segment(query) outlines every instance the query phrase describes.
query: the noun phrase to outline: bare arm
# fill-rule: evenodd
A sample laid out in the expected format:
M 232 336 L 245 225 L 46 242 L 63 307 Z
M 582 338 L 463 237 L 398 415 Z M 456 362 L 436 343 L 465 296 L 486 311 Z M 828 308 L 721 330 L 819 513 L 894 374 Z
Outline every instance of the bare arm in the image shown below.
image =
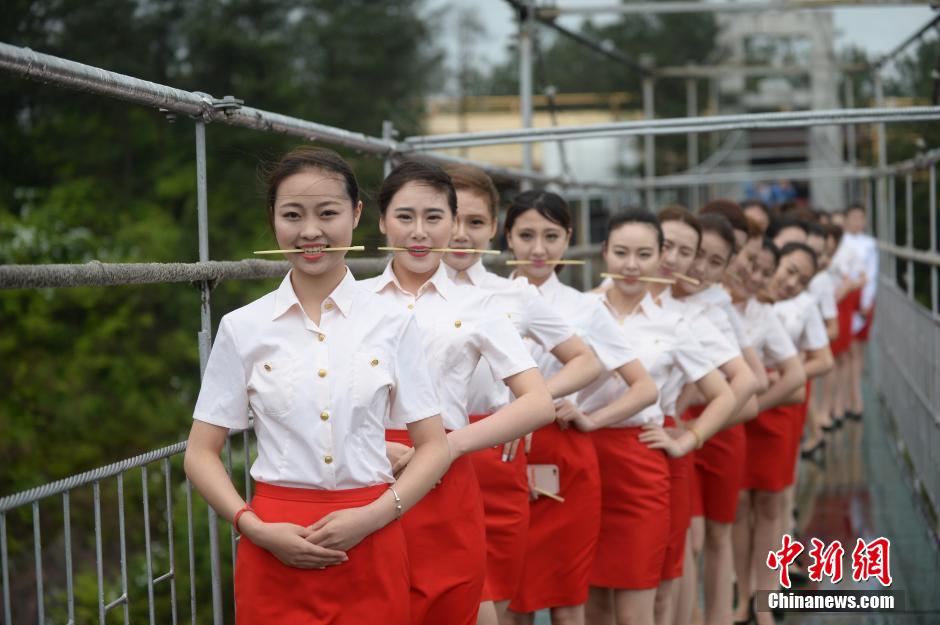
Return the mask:
M 829 372 L 834 367 L 834 360 L 830 349 L 828 345 L 820 349 L 807 351 L 805 357 L 803 365 L 806 377 L 810 379 L 814 378 Z
M 656 402 L 658 398 L 658 389 L 655 383 L 639 360 L 635 359 L 617 369 L 618 374 L 622 377 L 630 388 L 610 404 L 577 421 L 576 425 L 580 429 L 587 431 L 599 429 L 628 419 L 644 408 Z
M 827 335 L 830 341 L 834 341 L 838 338 L 839 334 L 839 329 L 838 318 L 836 318 L 825 320 Z
M 737 414 L 744 406 L 750 397 L 755 394 L 757 386 L 757 382 L 749 366 L 743 357 L 738 356 L 721 365 L 720 369 L 725 375 L 735 397 L 736 403 L 731 415 Z
M 220 459 L 219 455 L 228 436 L 228 429 L 200 421 L 194 420 L 184 459 L 184 470 L 198 491 L 221 517 L 231 522 L 236 512 L 245 506 L 245 502 L 235 489 Z M 310 533 L 308 528 L 288 523 L 266 523 L 250 511 L 242 514 L 239 521 L 239 530 L 254 543 L 270 552 L 285 564 L 300 568 L 320 568 L 343 563 L 347 558 L 345 552 L 324 547 L 306 540 Z
M 704 398 L 705 406 L 700 416 L 695 421 L 695 430 L 703 442 L 720 430 L 728 418 L 735 403 L 734 393 L 718 370 L 712 370 L 695 383 L 695 387 L 700 390 Z M 677 434 L 673 435 L 658 426 L 646 426 L 638 439 L 653 449 L 662 449 L 672 457 L 682 457 L 697 447 L 699 438 L 688 429 L 676 430 Z
M 546 385 L 553 398 L 560 398 L 576 392 L 589 384 L 602 373 L 602 366 L 591 348 L 579 336 L 573 336 L 550 351 L 560 362 L 564 363 L 564 367 L 546 381 Z
M 468 453 L 517 439 L 553 421 L 555 412 L 551 396 L 538 369 L 532 368 L 504 379 L 516 399 L 487 418 L 454 431 L 447 435 L 453 458 Z
M 795 355 L 779 363 L 777 368 L 780 372 L 780 377 L 767 392 L 757 397 L 761 411 L 788 403 L 799 403 L 802 398 L 796 402 L 787 401 L 792 397 L 794 392 L 803 391 L 801 395 L 805 395 L 805 384 L 806 378 L 800 358 Z
M 755 378 L 757 386 L 754 392 L 758 394 L 765 392 L 769 387 L 769 381 L 764 366 L 759 357 L 756 350 L 753 346 L 748 346 L 742 350 L 743 356 Z

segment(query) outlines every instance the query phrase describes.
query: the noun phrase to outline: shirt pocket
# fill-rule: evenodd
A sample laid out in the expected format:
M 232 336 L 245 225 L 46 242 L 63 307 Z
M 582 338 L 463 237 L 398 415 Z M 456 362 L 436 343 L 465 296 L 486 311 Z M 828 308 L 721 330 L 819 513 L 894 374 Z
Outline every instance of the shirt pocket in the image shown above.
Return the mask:
M 254 364 L 251 377 L 250 387 L 254 392 L 252 407 L 265 416 L 272 417 L 283 417 L 294 407 L 297 391 L 297 384 L 299 363 L 297 359 L 278 359 L 258 362 Z
M 384 419 L 388 415 L 392 389 L 394 384 L 390 359 L 385 353 L 377 349 L 361 349 L 354 353 L 351 364 L 352 394 L 352 430 L 364 427 L 384 428 Z

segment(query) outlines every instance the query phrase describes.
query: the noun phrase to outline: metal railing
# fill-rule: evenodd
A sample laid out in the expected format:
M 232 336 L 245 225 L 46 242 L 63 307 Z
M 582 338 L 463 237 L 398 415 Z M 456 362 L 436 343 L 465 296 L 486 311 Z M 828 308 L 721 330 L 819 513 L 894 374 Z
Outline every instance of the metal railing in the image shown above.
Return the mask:
M 147 600 L 146 611 L 149 623 L 168 622 L 157 618 L 156 592 L 161 585 L 167 587 L 169 622 L 178 623 L 178 585 L 182 571 L 177 565 L 176 544 L 181 537 L 188 548 L 187 572 L 189 605 L 192 624 L 197 623 L 197 602 L 196 581 L 204 571 L 197 567 L 195 543 L 196 539 L 192 486 L 188 478 L 177 479 L 185 499 L 185 518 L 182 531 L 177 526 L 174 511 L 179 494 L 174 487 L 174 475 L 182 475 L 179 465 L 187 443 L 175 444 L 25 491 L 0 498 L 0 573 L 2 580 L 3 622 L 13 624 L 16 606 L 22 613 L 28 604 L 23 585 L 11 591 L 11 579 L 33 581 L 35 594 L 34 609 L 37 623 L 46 623 L 49 614 L 62 612 L 68 624 L 77 624 L 73 556 L 76 543 L 81 544 L 83 536 L 75 530 L 72 502 L 90 487 L 92 492 L 93 524 L 84 526 L 87 534 L 93 534 L 93 546 L 97 603 L 95 610 L 99 622 L 104 624 L 111 610 L 122 608 L 124 624 L 129 622 L 132 594 L 129 586 L 143 573 Z M 42 539 L 41 502 L 61 498 L 61 516 L 64 589 L 61 605 L 47 609 L 45 560 L 51 559 Z M 129 490 L 140 497 L 140 509 L 143 526 L 143 569 L 129 570 L 127 517 Z M 166 570 L 155 571 L 155 542 L 152 535 L 153 519 L 151 487 L 153 465 L 157 465 L 163 484 L 162 506 L 165 541 L 158 550 L 165 555 Z M 106 535 L 106 531 L 115 529 L 102 512 L 106 484 L 113 480 L 116 487 L 114 505 L 117 518 L 118 589 L 116 594 L 110 591 L 115 584 L 106 578 L 107 553 L 114 553 L 113 536 Z M 251 496 L 251 482 L 248 470 L 251 463 L 252 445 L 250 430 L 233 433 L 225 448 L 225 465 L 232 476 L 233 458 L 231 438 L 241 438 L 243 474 L 234 480 L 243 484 L 242 494 L 249 500 Z M 15 558 L 10 555 L 8 532 L 10 527 L 32 527 L 32 558 L 25 551 Z M 128 486 L 126 478 L 135 468 L 140 470 L 139 490 Z M 28 506 L 30 511 L 29 520 L 11 517 Z M 218 622 L 222 622 L 222 604 L 212 606 Z M 231 530 L 232 552 L 234 558 L 235 534 Z
M 191 619 L 196 622 L 198 581 L 209 571 L 213 623 L 223 623 L 226 607 L 222 585 L 222 549 L 215 514 L 208 508 L 209 562 L 197 562 L 193 488 L 177 468 L 186 443 L 180 443 L 95 470 L 0 499 L 0 558 L 4 623 L 13 625 L 14 605 L 25 602 L 18 579 L 32 582 L 37 623 L 47 622 L 49 546 L 42 543 L 41 503 L 56 497 L 61 498 L 63 604 L 69 624 L 76 622 L 74 552 L 77 536 L 72 504 L 91 487 L 92 526 L 98 622 L 104 623 L 109 612 L 121 606 L 127 623 L 136 600 L 131 588 L 138 572 L 144 581 L 148 621 L 156 622 L 160 600 L 168 601 L 171 621 L 176 623 L 181 578 L 187 576 Z M 878 391 L 904 410 L 904 435 L 923 488 L 935 504 L 940 501 L 940 477 L 936 472 L 938 448 L 938 392 L 933 383 L 940 350 L 938 329 L 935 163 L 940 159 L 936 150 L 914 160 L 889 165 L 884 162 L 884 122 L 940 118 L 940 107 L 917 107 L 906 109 L 843 110 L 756 116 L 736 116 L 648 121 L 606 130 L 648 135 L 659 131 L 693 135 L 721 128 L 790 127 L 794 125 L 878 123 L 880 157 L 877 168 L 848 168 L 837 175 L 868 180 L 877 204 L 877 229 L 883 257 L 875 346 L 886 357 L 876 359 Z M 249 260 L 225 262 L 211 261 L 208 246 L 205 124 L 216 122 L 349 147 L 388 160 L 446 144 L 428 137 L 395 141 L 388 123 L 381 139 L 249 107 L 230 97 L 219 99 L 200 93 L 188 92 L 0 43 L 0 70 L 58 86 L 83 90 L 193 117 L 195 129 L 199 263 L 86 264 L 0 267 L 0 289 L 182 282 L 196 282 L 201 290 L 200 366 L 204 369 L 210 346 L 210 292 L 217 281 L 282 277 L 288 265 L 284 262 Z M 589 260 L 574 276 L 583 288 L 591 284 L 599 246 L 590 240 L 590 193 L 607 194 L 614 206 L 624 187 L 473 163 L 497 177 L 560 187 L 577 210 L 577 246 L 568 251 L 570 256 Z M 915 171 L 929 170 L 931 241 L 929 249 L 917 249 L 913 246 L 911 184 Z M 131 510 L 142 512 L 143 572 L 137 571 L 128 554 L 127 518 Z M 897 243 L 894 181 L 899 175 L 906 180 L 908 229 L 905 244 Z M 116 483 L 117 549 L 110 548 L 106 533 L 111 527 L 101 506 L 109 497 L 102 484 L 113 479 Z M 931 310 L 917 304 L 913 270 L 920 265 L 930 266 Z M 22 547 L 14 559 L 8 540 L 11 529 L 28 531 L 32 527 L 32 557 L 24 559 Z M 250 498 L 250 436 L 246 431 L 236 435 L 244 449 L 239 458 L 245 496 Z M 140 469 L 140 508 L 127 508 L 128 472 Z M 348 259 L 355 272 L 381 269 L 386 259 Z M 155 509 L 150 498 L 155 462 L 162 477 L 163 497 Z M 167 537 L 162 544 L 152 541 L 154 509 L 160 510 Z M 528 131 L 533 141 L 555 140 L 568 130 Z M 188 567 L 177 567 L 176 546 L 188 545 Z M 908 268 L 904 289 L 898 287 L 897 262 Z M 119 562 L 117 575 L 108 575 L 106 566 L 112 553 Z M 176 521 L 177 498 L 185 499 L 185 520 Z M 470 162 L 450 156 L 431 154 L 441 162 Z M 230 443 L 224 453 L 230 471 L 234 470 Z M 644 186 L 657 187 L 656 177 L 646 176 Z M 529 140 L 517 133 L 501 133 L 506 138 Z M 229 529 L 231 554 L 234 559 L 235 536 Z M 932 343 L 911 338 L 917 336 L 930 336 Z M 169 597 L 157 597 L 165 588 Z M 686 182 L 673 179 L 673 187 Z

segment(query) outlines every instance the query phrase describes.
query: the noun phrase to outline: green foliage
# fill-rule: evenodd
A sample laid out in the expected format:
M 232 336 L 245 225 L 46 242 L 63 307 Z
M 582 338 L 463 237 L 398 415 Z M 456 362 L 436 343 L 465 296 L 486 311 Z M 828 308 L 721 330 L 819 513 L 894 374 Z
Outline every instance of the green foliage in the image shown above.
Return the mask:
M 367 0 L 300 0 L 291 4 L 269 0 L 15 0 L 5 3 L 0 35 L 2 41 L 179 88 L 239 97 L 252 106 L 376 135 L 384 119 L 392 119 L 404 134 L 418 131 L 424 97 L 439 81 L 440 52 L 432 46 L 431 25 L 420 0 L 384 3 Z M 5 291 L 0 298 L 0 450 L 0 495 L 5 495 L 172 443 L 186 436 L 198 387 L 199 293 L 191 284 Z M 8 77 L 0 85 L 0 263 L 162 262 L 197 260 L 194 124 L 184 117 L 170 124 L 163 114 L 106 98 Z M 300 140 L 220 125 L 208 125 L 207 136 L 210 254 L 213 259 L 240 259 L 271 243 L 262 197 L 261 168 Z M 76 591 L 82 622 L 98 620 L 93 541 L 78 538 L 79 527 L 91 514 L 90 488 L 73 492 Z M 62 509 L 55 497 L 44 503 L 41 521 L 49 597 L 62 590 Z M 273 288 L 277 281 L 221 284 L 213 293 L 213 320 Z M 28 562 L 32 549 L 29 507 L 8 515 L 11 562 Z M 139 607 L 143 580 L 142 523 L 127 517 L 130 581 Z M 378 185 L 382 165 L 377 159 L 347 152 L 366 191 Z M 198 570 L 208 571 L 204 505 L 196 496 Z M 113 508 L 102 520 L 107 560 L 115 563 L 116 519 Z M 185 533 L 180 534 L 181 494 L 175 490 L 178 568 L 185 562 Z M 208 575 L 199 575 L 200 622 L 207 621 Z M 376 236 L 375 219 L 367 216 L 356 235 L 361 240 Z M 115 568 L 105 568 L 109 598 L 119 595 Z M 139 480 L 128 479 L 126 502 L 139 501 Z M 13 594 L 33 592 L 26 575 L 13 583 Z M 104 502 L 114 504 L 112 480 L 102 483 Z M 151 519 L 158 519 L 163 502 L 152 493 Z M 133 608 L 133 622 L 147 620 Z

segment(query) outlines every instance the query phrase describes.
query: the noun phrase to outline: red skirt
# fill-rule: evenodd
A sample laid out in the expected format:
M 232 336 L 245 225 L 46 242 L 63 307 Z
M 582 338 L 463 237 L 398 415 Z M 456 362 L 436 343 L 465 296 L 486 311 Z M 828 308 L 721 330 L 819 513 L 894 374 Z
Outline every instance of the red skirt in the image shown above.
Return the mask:
M 745 423 L 747 454 L 745 488 L 773 492 L 781 491 L 793 483 L 793 468 L 796 458 L 792 440 L 795 429 L 794 420 L 798 420 L 802 404 L 790 404 L 770 409 L 760 413 L 757 418 Z
M 839 333 L 837 338 L 829 344 L 834 357 L 847 351 L 851 345 L 852 337 L 852 320 L 854 313 L 859 308 L 861 291 L 860 289 L 856 289 L 846 294 L 838 304 L 838 321 Z
M 513 611 L 527 613 L 550 607 L 583 605 L 587 600 L 590 574 L 593 564 L 600 525 L 601 487 L 596 453 L 589 435 L 570 428 L 563 431 L 554 423 L 535 431 L 528 464 L 554 464 L 559 468 L 560 494 L 566 501 L 562 503 L 542 496 L 530 503 L 530 522 L 522 581 L 509 607 Z
M 694 450 L 687 455 L 689 475 L 690 518 L 701 517 L 704 515 L 704 505 L 702 497 L 702 490 L 698 472 L 695 467 L 695 458 L 699 450 Z M 701 407 L 692 406 L 686 409 L 680 418 L 683 422 L 692 420 L 698 417 L 701 412 Z
M 792 421 L 793 427 L 793 431 L 791 434 L 791 461 L 789 466 L 791 475 L 791 484 L 795 482 L 800 449 L 812 394 L 812 380 L 807 380 L 805 384 L 805 398 L 803 402 L 794 406 L 795 417 Z
M 394 522 L 365 538 L 348 552 L 349 561 L 322 569 L 299 569 L 282 564 L 273 554 L 255 545 L 243 534 L 238 545 L 234 577 L 237 625 L 284 623 L 310 625 L 355 625 L 378 621 L 400 625 L 409 624 L 409 574 L 405 540 L 400 523 Z M 336 510 L 363 506 L 372 502 L 388 489 L 388 484 L 338 491 L 280 487 L 258 482 L 251 504 L 259 518 L 267 522 L 281 522 L 307 526 Z
M 517 591 L 522 575 L 526 552 L 526 542 L 530 514 L 526 456 L 521 443 L 513 461 L 505 463 L 502 458 L 504 445 L 475 452 L 471 457 L 481 490 L 485 517 L 486 539 L 486 576 L 482 598 L 483 601 L 500 601 L 512 599 Z M 471 424 L 489 415 L 470 415 Z
M 690 453 L 680 459 L 667 457 L 670 474 L 670 498 L 669 537 L 661 575 L 661 581 L 675 579 L 682 576 L 683 568 L 685 543 L 692 515 L 691 507 L 690 480 L 690 473 L 693 469 L 693 459 Z M 664 428 L 676 427 L 676 422 L 674 418 L 667 415 L 664 419 Z
M 483 507 L 478 483 L 470 457 L 464 456 L 453 462 L 439 484 L 402 517 L 401 523 L 404 530 L 410 567 L 411 623 L 415 625 L 436 625 L 442 623 L 461 625 L 475 625 L 485 576 L 486 550 Z M 411 441 L 406 430 L 386 430 L 386 440 L 411 445 Z
M 651 449 L 639 441 L 640 427 L 600 429 L 592 434 L 601 475 L 601 522 L 596 554 L 590 580 L 591 586 L 622 589 L 644 589 L 657 588 L 660 582 L 670 533 L 670 476 L 666 454 L 661 450 Z
M 875 308 L 874 303 L 866 316 L 865 314 L 865 324 L 853 338 L 854 341 L 866 342 L 869 338 L 870 332 L 872 327 Z
M 705 518 L 714 522 L 730 524 L 734 522 L 738 503 L 738 494 L 745 480 L 747 444 L 743 423 L 718 432 L 707 440 L 703 446 L 695 454 L 695 466 L 702 505 L 702 513 Z M 697 418 L 704 409 L 704 406 L 693 406 L 689 411 Z

